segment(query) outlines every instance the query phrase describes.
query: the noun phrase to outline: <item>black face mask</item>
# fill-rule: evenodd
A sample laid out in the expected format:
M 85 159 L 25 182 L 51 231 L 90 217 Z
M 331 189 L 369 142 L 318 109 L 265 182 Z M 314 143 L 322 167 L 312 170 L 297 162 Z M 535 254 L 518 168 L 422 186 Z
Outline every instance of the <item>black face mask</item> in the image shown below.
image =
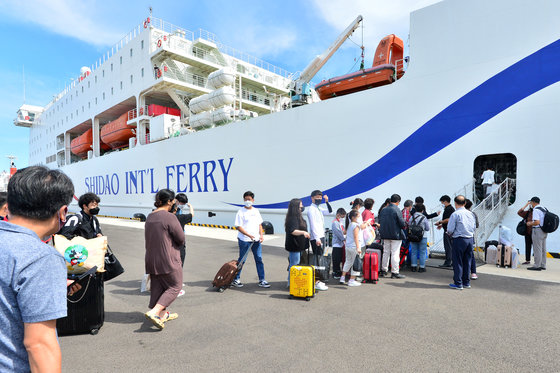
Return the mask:
M 99 207 L 95 207 L 97 208 L 93 208 L 89 210 L 89 213 L 92 215 L 96 215 L 98 214 L 100 210 Z

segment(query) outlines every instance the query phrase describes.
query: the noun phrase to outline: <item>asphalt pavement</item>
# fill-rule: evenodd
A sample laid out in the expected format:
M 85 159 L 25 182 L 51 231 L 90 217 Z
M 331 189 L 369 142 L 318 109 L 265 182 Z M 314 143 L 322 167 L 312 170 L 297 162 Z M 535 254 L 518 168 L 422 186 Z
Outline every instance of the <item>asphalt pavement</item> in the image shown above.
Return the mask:
M 224 262 L 237 258 L 238 247 L 233 241 L 191 236 L 187 237 L 187 258 L 184 269 L 185 293 L 171 305 L 170 310 L 179 314 L 179 318 L 167 323 L 164 330 L 159 331 L 144 318 L 149 298 L 148 293 L 140 293 L 140 285 L 144 270 L 144 231 L 138 228 L 104 225 L 103 229 L 113 250 L 127 271 L 105 285 L 105 324 L 97 334 L 60 337 L 64 372 L 208 372 L 229 371 L 252 372 L 285 372 L 289 371 L 334 372 L 338 371 L 371 372 L 379 371 L 396 372 L 412 371 L 425 372 L 560 372 L 557 354 L 560 349 L 560 326 L 556 319 L 560 306 L 560 284 L 481 273 L 470 289 L 460 291 L 448 288 L 452 271 L 430 267 L 426 273 L 403 272 L 405 279 L 383 279 L 377 284 L 365 284 L 356 288 L 349 288 L 331 280 L 328 291 L 319 293 L 312 301 L 289 299 L 286 284 L 287 253 L 281 247 L 263 246 L 266 276 L 272 287 L 268 289 L 258 287 L 254 259 L 249 256 L 241 278 L 246 286 L 219 293 L 211 287 L 212 278 Z

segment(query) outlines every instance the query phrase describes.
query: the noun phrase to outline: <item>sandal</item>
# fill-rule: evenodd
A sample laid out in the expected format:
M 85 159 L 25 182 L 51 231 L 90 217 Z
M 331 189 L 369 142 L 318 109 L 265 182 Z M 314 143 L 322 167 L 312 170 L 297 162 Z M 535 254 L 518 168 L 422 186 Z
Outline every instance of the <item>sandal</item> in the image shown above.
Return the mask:
M 176 313 L 171 313 L 168 311 L 167 311 L 165 316 L 162 321 L 165 322 L 177 319 L 178 318 L 178 314 Z
M 154 326 L 161 330 L 164 328 L 164 323 L 159 316 L 151 314 L 151 313 L 148 312 L 144 314 L 146 318 L 147 319 L 152 322 Z

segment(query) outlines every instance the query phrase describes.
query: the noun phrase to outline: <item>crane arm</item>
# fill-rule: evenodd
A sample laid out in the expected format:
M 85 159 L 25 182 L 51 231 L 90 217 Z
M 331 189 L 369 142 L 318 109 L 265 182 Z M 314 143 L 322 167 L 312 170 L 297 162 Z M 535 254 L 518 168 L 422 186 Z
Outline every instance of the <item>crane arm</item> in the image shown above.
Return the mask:
M 340 47 L 344 42 L 356 29 L 359 25 L 363 18 L 360 14 L 339 36 L 329 48 L 324 52 L 320 55 L 316 56 L 313 60 L 303 71 L 300 75 L 298 81 L 302 83 L 309 83 L 314 76 Z

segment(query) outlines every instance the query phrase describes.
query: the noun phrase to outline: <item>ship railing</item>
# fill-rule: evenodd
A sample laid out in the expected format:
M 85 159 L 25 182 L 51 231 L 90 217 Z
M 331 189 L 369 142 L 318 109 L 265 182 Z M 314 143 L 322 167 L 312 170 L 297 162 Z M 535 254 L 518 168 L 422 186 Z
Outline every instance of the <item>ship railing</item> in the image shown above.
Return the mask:
M 439 220 L 431 219 L 430 224 L 431 228 L 428 241 L 430 246 L 430 253 L 444 253 L 443 238 L 443 229 L 437 229 L 435 223 Z M 451 202 L 453 205 L 453 199 L 458 195 L 462 195 L 466 198 L 474 201 L 474 191 L 475 181 L 474 177 L 470 182 L 464 185 L 454 193 L 451 197 Z M 426 213 L 431 213 L 437 211 L 443 212 L 441 205 L 437 205 Z
M 175 35 L 169 35 L 158 30 L 153 33 L 151 47 L 153 52 L 162 47 L 165 47 L 172 52 L 179 54 L 187 55 L 208 61 L 221 66 L 225 66 L 225 62 L 218 59 L 211 51 L 195 46 L 193 46 L 191 42 L 183 38 L 181 34 Z
M 243 87 L 241 94 L 241 99 L 257 103 L 265 106 L 269 106 L 271 105 L 271 101 L 270 97 L 250 91 L 244 88 Z
M 256 66 L 288 79 L 291 79 L 292 74 L 286 70 L 244 52 L 239 51 L 233 48 L 219 42 L 215 34 L 199 28 L 198 32 L 194 32 L 181 28 L 157 18 L 153 18 L 151 25 L 155 28 L 161 30 L 170 35 L 180 35 L 184 38 L 193 42 L 198 39 L 207 40 L 214 43 L 222 53 Z
M 162 71 L 162 76 L 177 80 L 185 83 L 201 87 L 205 87 L 207 82 L 206 78 L 196 74 L 186 71 L 182 71 L 176 67 L 171 65 L 164 62 Z
M 502 220 L 506 212 L 510 202 L 511 197 L 515 189 L 516 179 L 506 178 L 498 187 L 471 210 L 477 217 L 479 225 L 475 232 L 475 247 L 481 247 L 489 237 Z M 430 248 L 430 253 L 444 253 L 443 238 L 443 230 L 439 230 L 439 236 L 434 244 Z M 474 196 L 474 189 L 470 188 L 467 190 L 471 190 Z M 466 196 L 469 198 L 467 194 L 463 193 L 458 193 Z M 432 233 L 435 231 L 432 223 Z

